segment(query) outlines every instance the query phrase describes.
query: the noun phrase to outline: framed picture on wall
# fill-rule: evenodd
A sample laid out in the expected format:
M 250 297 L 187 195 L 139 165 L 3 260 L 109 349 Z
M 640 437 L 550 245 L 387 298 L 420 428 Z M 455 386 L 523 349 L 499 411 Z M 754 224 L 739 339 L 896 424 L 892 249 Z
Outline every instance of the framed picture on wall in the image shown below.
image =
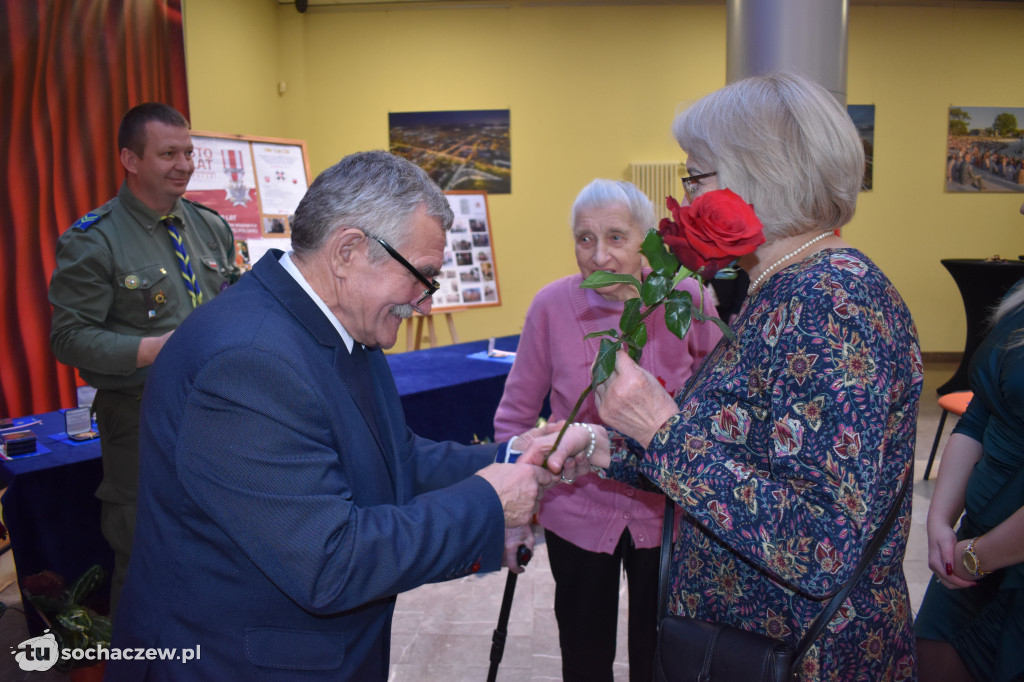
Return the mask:
M 865 152 L 865 166 L 861 189 L 867 191 L 873 189 L 873 161 L 874 141 L 875 105 L 863 105 L 847 104 L 847 110 L 856 127 Z
M 473 110 L 469 111 L 393 112 L 389 114 L 390 151 L 409 160 L 423 168 L 438 185 L 447 191 L 477 191 L 492 194 L 508 194 L 511 190 L 510 121 L 509 110 Z
M 450 312 L 454 310 L 476 307 L 500 305 L 500 295 L 495 260 L 493 236 L 487 202 L 487 193 L 451 191 L 446 194 L 454 215 L 453 225 L 447 236 L 442 271 L 438 279 L 441 288 L 433 295 L 432 312 Z
M 945 192 L 1024 192 L 1024 129 L 1024 107 L 997 107 L 951 106 L 948 111 L 948 120 Z

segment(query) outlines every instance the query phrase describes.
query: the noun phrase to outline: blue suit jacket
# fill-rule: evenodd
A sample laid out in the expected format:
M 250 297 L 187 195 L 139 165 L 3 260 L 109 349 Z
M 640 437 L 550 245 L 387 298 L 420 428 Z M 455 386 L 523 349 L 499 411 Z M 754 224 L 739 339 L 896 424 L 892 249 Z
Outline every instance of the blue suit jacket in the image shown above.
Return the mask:
M 152 368 L 141 407 L 139 510 L 131 565 L 114 627 L 113 647 L 200 648 L 196 661 L 110 662 L 107 679 L 308 679 L 386 680 L 388 674 L 390 626 L 396 594 L 422 584 L 500 568 L 504 525 L 500 501 L 490 484 L 472 473 L 494 461 L 496 447 L 438 443 L 417 437 L 406 427 L 399 399 L 386 359 L 379 350 L 369 353 L 379 414 L 369 423 L 343 378 L 352 360 L 336 329 L 277 261 L 281 252 L 270 252 L 232 288 L 195 311 L 171 337 Z

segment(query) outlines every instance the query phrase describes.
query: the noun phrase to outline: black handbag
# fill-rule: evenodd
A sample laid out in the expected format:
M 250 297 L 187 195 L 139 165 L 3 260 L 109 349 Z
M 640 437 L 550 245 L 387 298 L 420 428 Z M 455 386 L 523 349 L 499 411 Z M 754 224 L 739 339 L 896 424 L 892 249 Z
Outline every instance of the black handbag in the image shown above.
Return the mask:
M 703 621 L 683 616 L 665 616 L 660 625 L 655 664 L 655 681 L 660 682 L 734 681 L 755 682 L 779 682 L 789 679 L 794 658 L 794 649 L 784 642 L 759 634 L 723 624 Z
M 656 682 L 788 682 L 793 679 L 794 664 L 800 660 L 844 601 L 880 547 L 897 517 L 912 475 L 908 472 L 900 490 L 887 515 L 866 549 L 854 573 L 811 624 L 796 649 L 783 642 L 759 633 L 746 631 L 731 625 L 709 622 L 684 616 L 667 615 L 668 587 L 675 505 L 667 495 L 664 515 L 659 588 L 660 619 L 654 669 Z

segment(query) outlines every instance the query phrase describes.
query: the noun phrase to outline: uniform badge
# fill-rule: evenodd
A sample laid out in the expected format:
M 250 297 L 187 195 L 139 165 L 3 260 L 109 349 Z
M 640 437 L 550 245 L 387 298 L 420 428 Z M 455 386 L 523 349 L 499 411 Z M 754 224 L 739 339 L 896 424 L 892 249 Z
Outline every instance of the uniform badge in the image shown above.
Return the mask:
M 135 275 L 129 275 L 125 277 L 124 283 L 126 288 L 132 290 L 136 289 L 139 285 L 140 282 L 138 277 Z
M 162 304 L 166 302 L 166 294 L 162 291 L 157 291 L 153 297 L 153 301 L 158 304 Z

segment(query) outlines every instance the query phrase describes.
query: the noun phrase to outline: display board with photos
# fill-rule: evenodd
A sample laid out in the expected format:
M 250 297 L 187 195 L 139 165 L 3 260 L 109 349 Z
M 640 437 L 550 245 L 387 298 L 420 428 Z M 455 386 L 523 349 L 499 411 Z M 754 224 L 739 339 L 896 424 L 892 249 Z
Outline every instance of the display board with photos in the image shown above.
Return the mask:
M 443 312 L 476 307 L 500 305 L 500 295 L 494 253 L 494 247 L 486 193 L 469 191 L 448 191 L 446 195 L 454 214 L 453 226 L 448 233 L 442 269 L 438 279 L 440 287 L 433 297 L 432 312 Z
M 217 211 L 231 225 L 236 245 L 236 263 L 246 271 L 270 249 L 290 250 L 291 218 L 312 180 L 304 141 L 287 139 L 204 132 L 192 132 L 195 170 L 184 195 Z

